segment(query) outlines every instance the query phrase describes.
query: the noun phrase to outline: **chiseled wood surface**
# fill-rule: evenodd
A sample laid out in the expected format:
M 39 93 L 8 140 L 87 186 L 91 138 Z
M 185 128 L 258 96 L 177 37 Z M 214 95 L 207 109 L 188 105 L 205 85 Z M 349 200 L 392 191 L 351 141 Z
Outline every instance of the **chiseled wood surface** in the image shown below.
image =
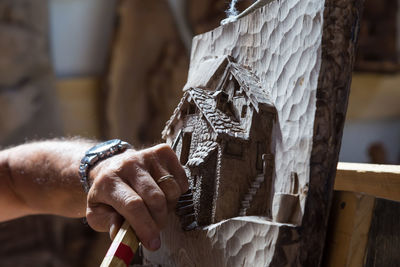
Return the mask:
M 236 22 L 219 27 L 212 31 L 195 37 L 193 43 L 188 83 L 198 75 L 196 68 L 204 57 L 230 55 L 239 63 L 250 67 L 261 80 L 264 88 L 270 93 L 278 114 L 278 129 L 276 129 L 275 152 L 274 192 L 278 195 L 290 195 L 294 187 L 290 179 L 292 171 L 297 172 L 301 222 L 297 225 L 284 224 L 274 221 L 267 221 L 263 218 L 243 217 L 230 219 L 193 232 L 183 233 L 175 216 L 171 217 L 171 222 L 162 234 L 162 249 L 154 253 L 144 251 L 146 261 L 164 266 L 318 266 L 321 260 L 329 208 L 346 110 L 354 58 L 354 50 L 357 37 L 359 19 L 361 15 L 362 1 L 357 0 L 323 1 L 286 0 L 273 2 Z M 259 242 L 253 241 L 262 239 L 263 249 L 258 248 Z M 282 201 L 280 208 L 287 209 Z
M 398 165 L 363 164 L 359 163 L 345 163 L 341 162 L 338 163 L 335 184 L 335 190 L 356 192 L 395 201 L 400 201 L 400 166 Z

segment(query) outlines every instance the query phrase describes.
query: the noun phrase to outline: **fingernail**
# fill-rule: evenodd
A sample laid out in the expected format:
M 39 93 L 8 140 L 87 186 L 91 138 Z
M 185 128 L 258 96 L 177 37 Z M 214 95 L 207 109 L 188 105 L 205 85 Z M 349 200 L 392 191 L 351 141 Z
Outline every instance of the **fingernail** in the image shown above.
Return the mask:
M 150 248 L 154 250 L 155 250 L 159 249 L 161 245 L 161 241 L 159 237 L 156 238 L 150 241 Z
M 115 224 L 111 224 L 109 232 L 110 238 L 112 241 L 115 237 L 116 233 L 117 228 L 116 230 L 116 226 Z

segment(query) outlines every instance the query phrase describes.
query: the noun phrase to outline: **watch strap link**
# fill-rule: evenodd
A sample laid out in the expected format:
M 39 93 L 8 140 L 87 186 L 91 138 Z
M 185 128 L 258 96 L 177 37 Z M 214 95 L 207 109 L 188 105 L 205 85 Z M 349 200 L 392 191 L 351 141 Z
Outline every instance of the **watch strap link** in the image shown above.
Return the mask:
M 79 174 L 82 185 L 85 192 L 88 193 L 91 186 L 89 179 L 89 175 L 90 169 L 100 161 L 113 156 L 114 155 L 121 153 L 127 149 L 132 148 L 130 144 L 124 141 L 118 139 L 114 139 L 98 144 L 87 151 L 81 161 L 79 169 Z

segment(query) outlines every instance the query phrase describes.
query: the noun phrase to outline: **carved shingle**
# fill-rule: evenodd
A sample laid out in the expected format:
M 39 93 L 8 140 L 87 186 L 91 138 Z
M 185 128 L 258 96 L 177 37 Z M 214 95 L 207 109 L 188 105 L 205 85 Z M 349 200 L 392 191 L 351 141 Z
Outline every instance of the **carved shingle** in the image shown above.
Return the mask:
M 198 145 L 190 160 L 187 162 L 187 166 L 191 167 L 195 167 L 200 165 L 204 163 L 211 154 L 211 152 L 212 152 L 217 149 L 218 145 L 216 142 L 212 141 L 204 141 Z

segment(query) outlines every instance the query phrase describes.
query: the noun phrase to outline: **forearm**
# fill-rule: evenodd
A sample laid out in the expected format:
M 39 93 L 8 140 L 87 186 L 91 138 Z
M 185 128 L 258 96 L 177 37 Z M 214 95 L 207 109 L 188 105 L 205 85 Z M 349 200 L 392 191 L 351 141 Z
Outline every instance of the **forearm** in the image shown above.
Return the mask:
M 90 226 L 97 231 L 109 231 L 112 237 L 122 223 L 123 218 L 129 222 L 146 248 L 153 250 L 159 249 L 160 243 L 159 232 L 166 225 L 168 212 L 173 210 L 180 195 L 188 190 L 188 182 L 186 174 L 173 150 L 168 145 L 162 144 L 138 151 L 130 149 L 103 159 L 90 170 L 91 187 L 87 195 L 80 184 L 79 169 L 80 162 L 86 151 L 93 146 L 94 142 L 74 140 L 76 141 L 51 141 L 31 143 L 0 151 L 0 222 L 31 214 L 51 214 L 72 217 L 86 217 Z M 167 176 L 171 178 L 162 182 L 160 179 Z
M 93 142 L 80 141 L 49 141 L 26 144 L 22 145 L 6 150 L 0 152 L 1 180 L 1 186 L 0 190 L 1 196 L 0 206 L 2 210 L 0 221 L 31 214 L 53 214 L 71 217 L 85 217 L 86 196 L 80 184 L 78 172 L 80 160 L 83 156 L 86 150 L 93 146 Z

